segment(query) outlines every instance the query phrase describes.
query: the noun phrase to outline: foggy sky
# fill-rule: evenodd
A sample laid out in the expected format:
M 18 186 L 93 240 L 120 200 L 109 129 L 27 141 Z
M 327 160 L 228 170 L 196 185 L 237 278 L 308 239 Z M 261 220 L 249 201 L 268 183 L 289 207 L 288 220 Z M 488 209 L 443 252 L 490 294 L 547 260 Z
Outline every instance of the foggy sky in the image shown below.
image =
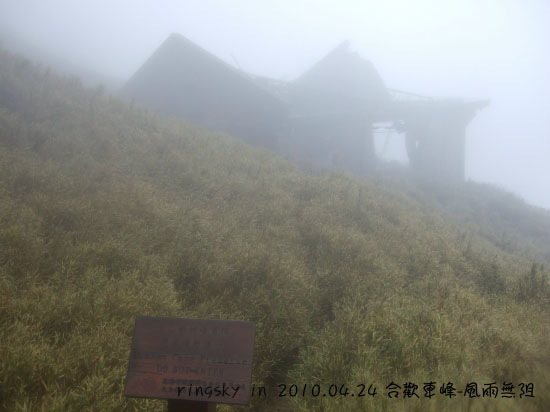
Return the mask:
M 0 0 L 0 39 L 7 34 L 74 64 L 123 81 L 130 77 L 170 33 L 180 33 L 229 63 L 251 73 L 292 81 L 343 40 L 349 39 L 353 49 L 373 63 L 388 87 L 436 97 L 489 98 L 492 105 L 478 113 L 467 130 L 466 175 L 473 180 L 494 183 L 516 193 L 531 203 L 550 208 L 550 83 L 549 30 L 550 3 L 543 0 L 406 0 L 365 1 L 281 0 L 184 1 L 106 0 L 82 1 L 58 0 Z M 385 155 L 398 157 L 404 143 L 392 136 Z

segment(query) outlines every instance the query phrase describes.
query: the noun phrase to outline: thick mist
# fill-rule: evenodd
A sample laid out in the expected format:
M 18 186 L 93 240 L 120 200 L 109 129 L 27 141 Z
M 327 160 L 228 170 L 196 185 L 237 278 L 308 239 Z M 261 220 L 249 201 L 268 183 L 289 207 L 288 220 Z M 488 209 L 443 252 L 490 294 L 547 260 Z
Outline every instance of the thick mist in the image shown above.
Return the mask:
M 469 179 L 497 184 L 518 194 L 531 203 L 550 208 L 550 138 L 550 121 L 547 115 L 550 89 L 546 78 L 550 68 L 548 49 L 550 5 L 543 1 L 428 1 L 292 1 L 264 2 L 242 1 L 59 1 L 3 0 L 0 4 L 0 38 L 4 45 L 87 77 L 90 83 L 101 81 L 113 89 L 125 82 L 172 32 L 180 33 L 229 63 L 245 71 L 284 80 L 294 80 L 344 39 L 350 40 L 351 48 L 373 64 L 388 87 L 428 96 L 444 98 L 491 99 L 491 104 L 477 114 L 467 129 L 466 174 Z M 396 135 L 377 136 L 379 154 L 390 159 L 404 159 L 402 136 Z

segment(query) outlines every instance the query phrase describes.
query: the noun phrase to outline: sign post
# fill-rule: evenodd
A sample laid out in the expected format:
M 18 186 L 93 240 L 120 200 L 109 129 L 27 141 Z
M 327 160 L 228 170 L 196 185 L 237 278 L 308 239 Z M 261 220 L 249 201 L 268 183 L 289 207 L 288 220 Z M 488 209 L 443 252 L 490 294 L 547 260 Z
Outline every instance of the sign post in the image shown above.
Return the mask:
M 167 411 L 170 412 L 216 412 L 216 405 L 215 403 L 195 401 L 168 400 L 168 407 Z
M 249 399 L 255 327 L 253 323 L 237 321 L 203 320 L 137 316 L 136 321 L 126 381 L 125 396 L 167 399 L 169 411 L 215 411 L 215 403 L 247 405 Z

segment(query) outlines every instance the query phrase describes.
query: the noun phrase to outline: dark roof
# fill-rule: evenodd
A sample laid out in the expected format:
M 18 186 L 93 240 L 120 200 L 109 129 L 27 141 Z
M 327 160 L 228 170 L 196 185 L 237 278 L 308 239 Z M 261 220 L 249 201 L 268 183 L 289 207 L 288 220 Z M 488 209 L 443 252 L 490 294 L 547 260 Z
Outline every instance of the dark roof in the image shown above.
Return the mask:
M 316 111 L 320 112 L 334 110 L 349 111 L 358 110 L 364 112 L 377 106 L 389 99 L 389 93 L 381 78 L 372 64 L 355 53 L 350 51 L 348 42 L 344 42 L 337 47 L 305 73 L 293 83 L 296 111 Z
M 286 105 L 275 96 L 253 82 L 250 77 L 178 34 L 172 34 L 162 44 L 128 81 L 121 91 L 123 95 L 145 104 L 157 111 L 170 115 L 178 116 L 212 128 L 225 131 L 249 141 L 257 139 L 269 139 L 272 131 L 281 125 L 286 115 Z

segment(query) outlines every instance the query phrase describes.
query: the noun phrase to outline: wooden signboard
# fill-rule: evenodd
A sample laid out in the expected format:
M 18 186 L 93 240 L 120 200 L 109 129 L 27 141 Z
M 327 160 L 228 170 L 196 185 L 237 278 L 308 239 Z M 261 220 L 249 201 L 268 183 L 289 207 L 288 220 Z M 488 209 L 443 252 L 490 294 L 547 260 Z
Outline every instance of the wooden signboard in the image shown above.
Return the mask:
M 184 401 L 191 403 L 204 402 L 234 404 L 248 404 L 250 390 L 252 359 L 255 331 L 255 325 L 249 322 L 168 318 L 138 316 L 136 320 L 125 389 L 125 396 L 153 398 Z

